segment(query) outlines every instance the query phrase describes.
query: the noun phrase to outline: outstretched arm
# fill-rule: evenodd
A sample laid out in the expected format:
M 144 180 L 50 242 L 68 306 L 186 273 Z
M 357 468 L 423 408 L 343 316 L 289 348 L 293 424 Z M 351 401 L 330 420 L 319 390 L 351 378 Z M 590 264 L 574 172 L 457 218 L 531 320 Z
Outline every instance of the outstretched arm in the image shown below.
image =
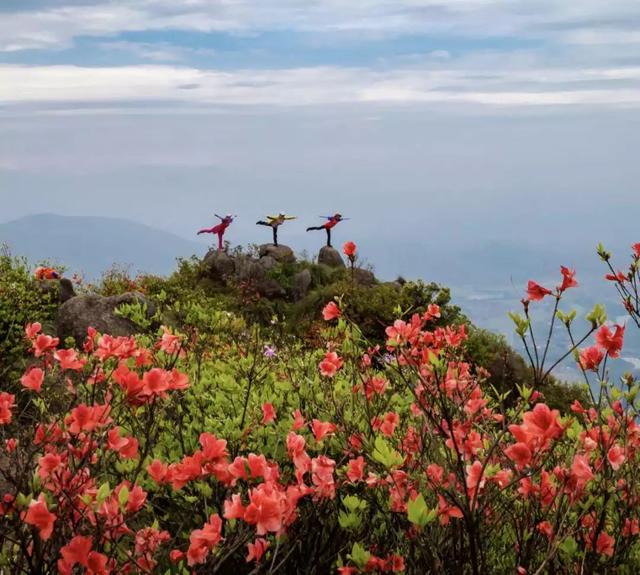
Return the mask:
M 214 214 L 217 218 L 221 220 L 221 221 L 225 219 L 221 216 L 217 214 Z

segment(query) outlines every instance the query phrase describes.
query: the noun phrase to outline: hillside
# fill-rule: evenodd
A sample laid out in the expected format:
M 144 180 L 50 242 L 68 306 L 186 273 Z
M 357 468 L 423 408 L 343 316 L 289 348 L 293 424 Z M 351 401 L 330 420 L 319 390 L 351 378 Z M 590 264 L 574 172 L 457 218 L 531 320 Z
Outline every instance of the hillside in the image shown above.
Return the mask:
M 116 263 L 120 266 L 129 266 L 134 273 L 139 271 L 156 274 L 168 274 L 175 269 L 175 258 L 186 257 L 203 250 L 201 245 L 173 234 L 125 219 L 103 217 L 65 216 L 50 214 L 38 214 L 0 224 L 0 244 L 7 244 L 14 255 L 26 256 L 32 262 L 51 260 L 63 264 L 71 272 L 82 272 L 86 278 L 95 278 Z

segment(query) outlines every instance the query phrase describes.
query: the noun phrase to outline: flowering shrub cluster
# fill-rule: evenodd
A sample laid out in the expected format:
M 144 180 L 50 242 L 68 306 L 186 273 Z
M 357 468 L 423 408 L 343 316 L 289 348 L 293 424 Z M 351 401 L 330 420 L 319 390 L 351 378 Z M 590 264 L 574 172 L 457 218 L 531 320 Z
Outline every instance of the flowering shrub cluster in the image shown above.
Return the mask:
M 553 290 L 530 281 L 521 315 L 512 315 L 531 362 L 533 386 L 498 395 L 487 384 L 488 373 L 468 360 L 466 325 L 439 325 L 441 309 L 436 305 L 387 327 L 385 345 L 370 345 L 349 318 L 349 296 L 329 302 L 322 311 L 325 341 L 320 349 L 306 349 L 299 341 L 267 340 L 264 332 L 221 316 L 217 330 L 207 334 L 188 329 L 185 336 L 164 326 L 155 337 L 113 337 L 90 330 L 80 349 L 65 349 L 37 323 L 26 325 L 24 336 L 33 356 L 19 381 L 24 402 L 13 393 L 0 391 L 0 568 L 12 573 L 305 573 L 603 573 L 635 573 L 640 563 L 638 383 L 629 375 L 616 385 L 607 380 L 606 362 L 618 357 L 624 344 L 624 326 L 609 326 L 601 306 L 589 314 L 586 334 L 574 335 L 575 313 L 560 310 L 565 291 L 578 287 L 574 272 L 562 267 L 560 284 Z M 591 402 L 575 402 L 565 415 L 547 405 L 538 388 L 560 362 L 572 357 L 590 385 Z M 536 346 L 531 316 L 539 300 L 555 299 L 548 337 Z M 548 358 L 557 325 L 568 331 L 571 347 L 558 358 Z

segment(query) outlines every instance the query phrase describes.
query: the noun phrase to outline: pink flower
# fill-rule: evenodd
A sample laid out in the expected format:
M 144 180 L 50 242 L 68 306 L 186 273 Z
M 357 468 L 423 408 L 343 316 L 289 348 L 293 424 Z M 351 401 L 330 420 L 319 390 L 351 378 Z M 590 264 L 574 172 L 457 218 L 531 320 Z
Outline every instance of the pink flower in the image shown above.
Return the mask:
M 390 412 L 385 414 L 383 421 L 380 426 L 380 431 L 386 436 L 392 436 L 398 423 L 400 418 L 398 414 L 394 412 Z
M 29 524 L 35 526 L 39 531 L 40 536 L 42 540 L 48 540 L 51 536 L 53 532 L 53 527 L 57 518 L 55 514 L 51 513 L 48 509 L 46 501 L 43 494 L 40 494 L 38 500 L 32 500 L 27 511 L 24 515 L 24 521 Z
M 71 541 L 60 550 L 61 558 L 58 563 L 59 571 L 64 572 L 71 573 L 74 566 L 79 564 L 86 568 L 88 565 L 88 559 L 92 546 L 92 541 L 91 537 L 77 535 L 71 539 Z
M 582 490 L 586 484 L 588 482 L 594 478 L 593 472 L 589 464 L 588 456 L 582 455 L 575 455 L 571 468 L 571 473 L 576 482 L 576 486 L 578 490 Z
M 343 365 L 343 360 L 338 356 L 336 352 L 327 352 L 324 358 L 319 365 L 320 371 L 323 376 L 330 377 L 334 377 L 337 372 Z
M 251 490 L 249 496 L 250 502 L 245 511 L 244 520 L 248 523 L 256 526 L 257 535 L 264 535 L 268 532 L 278 532 L 282 528 L 284 507 L 286 503 L 281 495 L 272 487 L 266 484 L 261 484 L 256 488 Z
M 243 519 L 245 512 L 245 507 L 243 506 L 241 496 L 238 494 L 233 494 L 230 500 L 225 500 L 224 505 L 224 517 L 227 519 Z
M 33 391 L 40 392 L 44 379 L 44 372 L 41 368 L 34 367 L 22 376 L 20 380 L 22 386 Z
M 0 425 L 11 423 L 12 415 L 11 411 L 15 405 L 15 395 L 5 392 L 0 392 Z
M 245 560 L 248 562 L 255 561 L 259 563 L 262 557 L 269 546 L 269 542 L 263 538 L 257 538 L 254 543 L 247 543 L 248 553 Z
M 43 334 L 41 334 L 36 336 L 33 342 L 33 346 L 34 352 L 35 357 L 39 357 L 51 350 L 55 349 L 59 343 L 59 339 Z
M 632 248 L 636 257 L 640 258 L 640 243 L 636 243 L 632 245 Z
M 605 555 L 610 557 L 614 554 L 615 541 L 613 537 L 606 533 L 607 532 L 602 531 L 599 535 L 596 541 L 596 551 L 600 554 Z
M 527 287 L 527 296 L 530 301 L 538 301 L 542 300 L 545 296 L 553 294 L 549 289 L 543 287 L 534 281 L 530 280 Z
M 532 456 L 531 450 L 529 448 L 526 443 L 519 442 L 509 447 L 504 451 L 505 455 L 514 462 L 519 469 L 521 469 L 526 466 L 531 462 Z
M 364 457 L 360 456 L 355 459 L 349 460 L 348 464 L 348 468 L 346 474 L 350 482 L 354 483 L 358 481 L 362 481 L 364 477 L 365 463 Z
M 623 326 L 616 325 L 614 334 L 606 325 L 602 325 L 596 333 L 596 342 L 602 349 L 606 350 L 611 358 L 618 358 L 621 350 L 622 350 L 623 344 L 625 327 Z
M 202 529 L 198 529 L 193 531 L 190 536 L 190 545 L 187 552 L 187 561 L 189 566 L 204 563 L 210 552 L 222 539 L 221 535 L 222 521 L 216 513 L 210 516 L 209 522 L 204 525 Z
M 623 448 L 618 445 L 614 445 L 608 450 L 607 455 L 607 459 L 613 469 L 617 471 L 624 462 L 625 460 L 625 452 Z
M 305 421 L 303 416 L 300 410 L 296 409 L 293 414 L 293 418 L 292 430 L 298 430 L 302 428 L 305 424 Z
M 276 418 L 276 412 L 274 407 L 272 403 L 264 403 L 262 406 L 262 411 L 263 415 L 262 424 L 265 425 L 275 420 Z
M 579 362 L 581 366 L 584 370 L 598 371 L 599 366 L 604 357 L 604 355 L 597 346 L 591 346 L 593 347 L 583 349 L 579 353 Z
M 84 359 L 79 359 L 77 351 L 73 349 L 62 349 L 55 352 L 54 355 L 55 359 L 59 361 L 61 369 L 66 370 L 79 370 L 83 368 L 86 362 Z
M 42 329 L 41 323 L 35 322 L 34 323 L 28 324 L 25 328 L 25 333 L 28 339 L 32 340 L 39 334 Z
M 146 468 L 147 472 L 150 476 L 157 484 L 161 484 L 165 482 L 167 477 L 168 470 L 168 466 L 157 459 L 154 459 Z
M 323 319 L 326 321 L 330 321 L 337 318 L 341 316 L 341 311 L 337 304 L 333 301 L 328 302 L 322 311 Z
M 328 422 L 324 422 L 317 419 L 313 419 L 312 424 L 312 430 L 315 438 L 318 443 L 327 435 L 334 433 L 336 430 L 336 426 L 332 423 Z
M 576 287 L 578 286 L 578 282 L 575 279 L 575 270 L 571 270 L 565 266 L 561 266 L 561 272 L 563 279 L 561 286 L 559 286 L 559 290 L 562 292 L 569 288 Z
M 351 259 L 355 256 L 357 249 L 357 247 L 355 243 L 351 241 L 347 241 L 343 246 L 343 253 L 350 259 Z
M 172 355 L 177 353 L 181 351 L 181 340 L 179 336 L 172 334 L 166 326 L 162 326 L 163 334 L 159 343 L 159 348 L 166 353 Z

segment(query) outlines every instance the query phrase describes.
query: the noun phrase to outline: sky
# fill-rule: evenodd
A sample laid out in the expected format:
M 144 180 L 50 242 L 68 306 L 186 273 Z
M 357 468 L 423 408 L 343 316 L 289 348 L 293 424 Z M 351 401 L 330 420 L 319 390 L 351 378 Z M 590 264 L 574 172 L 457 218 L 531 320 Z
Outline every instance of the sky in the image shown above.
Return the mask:
M 473 282 L 466 270 L 493 254 L 506 266 L 533 267 L 531 274 L 545 273 L 563 263 L 582 262 L 600 239 L 624 247 L 637 240 L 640 113 L 640 4 L 635 0 L 265 0 L 47 0 L 1 0 L 0 5 L 0 222 L 40 212 L 127 217 L 193 239 L 195 230 L 211 223 L 213 212 L 239 214 L 229 239 L 239 243 L 266 241 L 268 233 L 254 224 L 266 214 L 282 210 L 300 217 L 284 229 L 280 238 L 297 249 L 315 250 L 321 240 L 303 229 L 336 210 L 352 218 L 336 231 L 337 240 L 357 240 L 370 262 L 386 274 L 429 275 L 460 283 Z

